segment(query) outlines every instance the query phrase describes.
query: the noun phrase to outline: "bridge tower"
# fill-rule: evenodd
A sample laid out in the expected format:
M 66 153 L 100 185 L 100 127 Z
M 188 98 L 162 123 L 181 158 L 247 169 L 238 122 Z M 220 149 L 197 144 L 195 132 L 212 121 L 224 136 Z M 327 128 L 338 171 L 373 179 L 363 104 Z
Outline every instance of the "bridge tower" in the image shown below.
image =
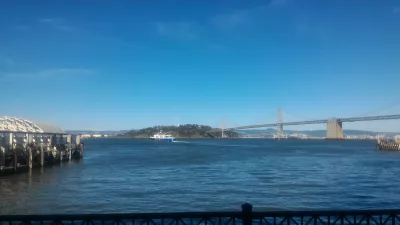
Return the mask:
M 225 120 L 222 121 L 221 132 L 221 138 L 225 138 L 224 131 L 226 129 L 226 125 Z
M 277 121 L 276 136 L 278 139 L 283 138 L 284 134 L 283 129 L 283 116 L 282 109 L 280 108 L 278 108 L 277 113 Z
M 343 129 L 342 126 L 342 122 L 339 120 L 335 118 L 331 118 L 333 119 L 328 120 L 327 125 L 327 132 L 326 139 L 333 139 L 335 140 L 344 139 Z

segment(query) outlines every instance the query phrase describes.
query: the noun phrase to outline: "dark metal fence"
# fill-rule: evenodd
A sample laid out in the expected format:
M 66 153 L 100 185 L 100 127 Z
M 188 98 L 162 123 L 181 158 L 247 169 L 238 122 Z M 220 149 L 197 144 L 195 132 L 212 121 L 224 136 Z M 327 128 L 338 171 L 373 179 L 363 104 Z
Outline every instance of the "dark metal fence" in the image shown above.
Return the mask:
M 243 204 L 242 211 L 232 212 L 198 212 L 176 213 L 150 213 L 128 214 L 98 214 L 76 215 L 20 215 L 0 216 L 0 225 L 6 224 L 10 225 L 14 224 L 23 225 L 45 224 L 54 225 L 74 224 L 75 225 L 95 225 L 99 224 L 104 225 L 108 224 L 117 225 L 126 225 L 130 224 L 147 225 L 249 225 L 254 224 L 277 225 L 287 225 L 291 224 L 300 225 L 330 225 L 336 224 L 340 225 L 347 224 L 358 225 L 364 224 L 368 225 L 373 224 L 400 224 L 400 210 L 370 210 L 336 211 L 273 211 L 261 212 L 253 211 L 251 204 Z

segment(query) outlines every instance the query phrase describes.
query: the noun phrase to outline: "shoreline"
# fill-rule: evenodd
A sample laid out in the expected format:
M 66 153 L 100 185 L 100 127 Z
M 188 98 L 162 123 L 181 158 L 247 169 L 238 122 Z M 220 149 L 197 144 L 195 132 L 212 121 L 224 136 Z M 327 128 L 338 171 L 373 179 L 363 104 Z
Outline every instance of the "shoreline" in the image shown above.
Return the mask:
M 375 139 L 336 139 L 316 138 L 308 138 L 300 139 L 302 138 L 294 139 L 284 139 L 264 138 L 258 138 L 238 137 L 219 138 L 201 137 L 178 137 L 174 139 L 179 139 L 225 139 L 254 139 L 273 140 L 281 141 L 284 140 L 316 140 L 335 141 L 350 141 L 355 140 L 362 141 L 360 140 L 367 141 L 375 141 Z M 107 137 L 103 137 L 89 138 L 84 138 L 84 140 L 91 139 L 148 139 L 152 140 L 151 139 L 150 137 L 138 137 L 120 136 L 111 136 Z
M 111 136 L 107 137 L 103 137 L 89 138 L 84 138 L 87 139 L 106 139 L 113 138 L 130 139 L 152 139 L 149 137 L 138 137 L 122 136 Z M 218 138 L 201 137 L 200 137 L 175 137 L 175 139 L 220 139 Z M 228 137 L 227 139 L 229 139 Z

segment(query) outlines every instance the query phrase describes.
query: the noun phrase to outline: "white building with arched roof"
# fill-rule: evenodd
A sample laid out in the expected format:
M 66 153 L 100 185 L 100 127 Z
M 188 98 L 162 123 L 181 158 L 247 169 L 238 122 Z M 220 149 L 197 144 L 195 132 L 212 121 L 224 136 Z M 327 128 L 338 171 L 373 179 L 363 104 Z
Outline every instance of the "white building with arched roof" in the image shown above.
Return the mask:
M 20 118 L 3 116 L 0 116 L 0 133 L 1 131 L 12 132 L 22 132 L 43 133 L 63 133 L 62 129 L 54 125 L 50 124 L 34 122 L 24 119 Z

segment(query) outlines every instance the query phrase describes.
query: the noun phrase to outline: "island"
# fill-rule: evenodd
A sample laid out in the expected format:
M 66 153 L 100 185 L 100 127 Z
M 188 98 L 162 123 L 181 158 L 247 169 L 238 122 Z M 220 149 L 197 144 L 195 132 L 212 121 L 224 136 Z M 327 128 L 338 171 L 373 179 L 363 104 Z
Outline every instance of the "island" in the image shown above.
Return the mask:
M 209 132 L 214 129 L 210 126 L 194 124 L 183 124 L 185 125 L 173 126 L 159 126 L 149 127 L 137 130 L 131 130 L 123 134 L 118 135 L 122 137 L 143 138 L 148 138 L 161 131 L 164 133 L 169 134 L 176 138 L 221 138 L 222 132 Z M 239 137 L 239 134 L 233 131 L 224 131 L 225 137 L 235 138 Z

